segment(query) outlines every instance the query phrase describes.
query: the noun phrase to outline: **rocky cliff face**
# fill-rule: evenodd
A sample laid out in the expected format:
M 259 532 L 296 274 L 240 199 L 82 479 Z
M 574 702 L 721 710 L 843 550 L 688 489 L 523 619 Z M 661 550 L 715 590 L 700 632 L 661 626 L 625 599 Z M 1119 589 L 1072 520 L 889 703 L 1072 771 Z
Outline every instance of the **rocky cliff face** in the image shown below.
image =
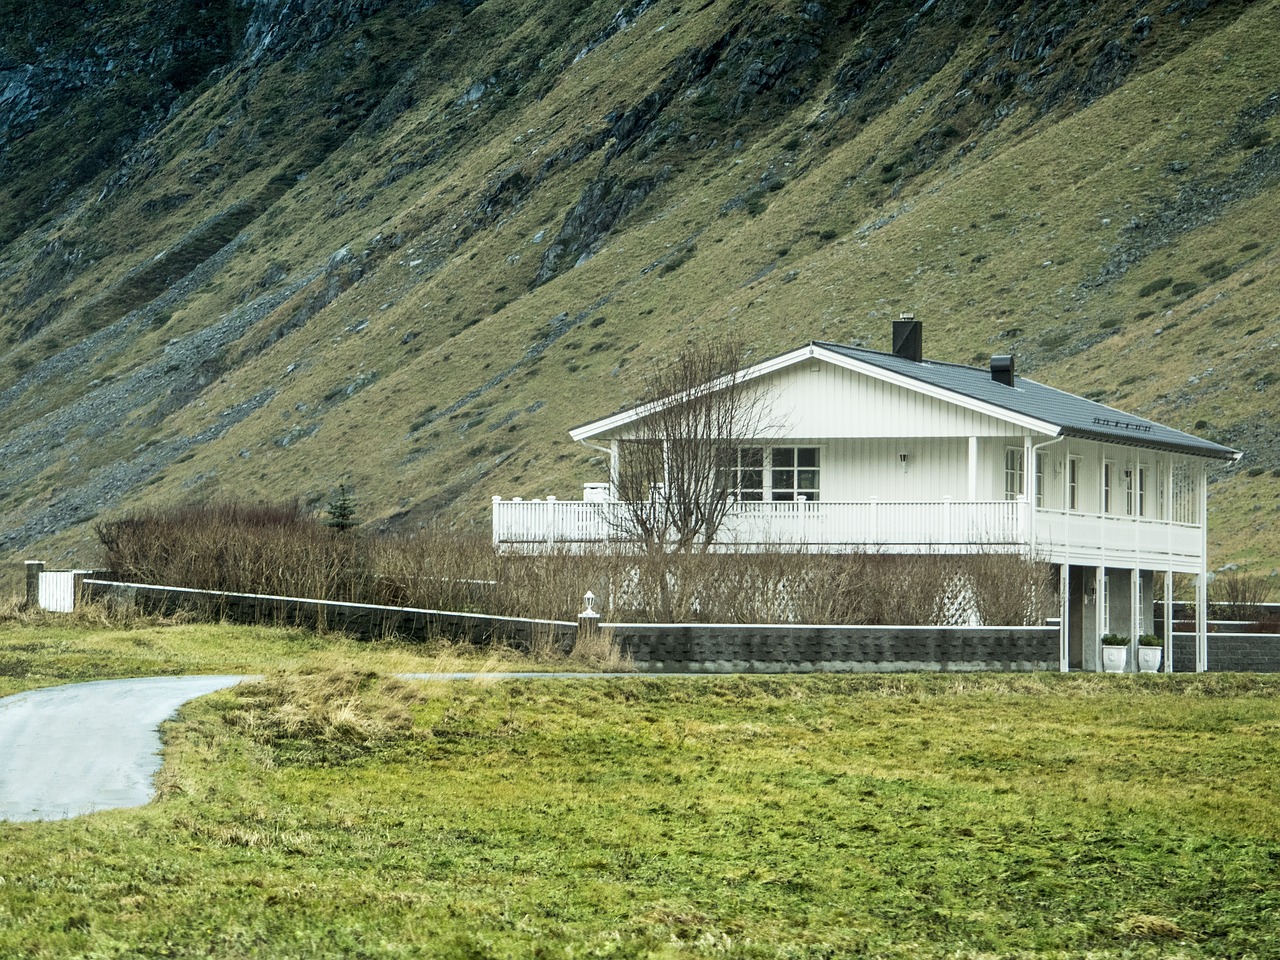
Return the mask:
M 0 354 L 0 550 L 89 550 L 91 519 L 152 501 L 215 496 L 298 496 L 320 503 L 340 481 L 359 492 L 364 515 L 399 528 L 439 519 L 483 525 L 488 495 L 568 494 L 599 470 L 589 451 L 569 448 L 565 428 L 633 399 L 632 372 L 692 334 L 730 326 L 763 352 L 817 336 L 877 343 L 898 308 L 929 319 L 927 353 L 966 361 L 1010 349 L 1040 378 L 1232 443 L 1276 434 L 1275 236 L 1265 225 L 1277 202 L 1279 92 L 1270 63 L 1277 22 L 1275 2 L 1084 4 L 770 2 L 537 4 L 520 0 L 192 0 L 155 7 L 124 3 L 20 4 L 0 27 Z M 1266 444 L 1242 475 L 1220 483 L 1221 554 L 1266 562 L 1280 459 Z

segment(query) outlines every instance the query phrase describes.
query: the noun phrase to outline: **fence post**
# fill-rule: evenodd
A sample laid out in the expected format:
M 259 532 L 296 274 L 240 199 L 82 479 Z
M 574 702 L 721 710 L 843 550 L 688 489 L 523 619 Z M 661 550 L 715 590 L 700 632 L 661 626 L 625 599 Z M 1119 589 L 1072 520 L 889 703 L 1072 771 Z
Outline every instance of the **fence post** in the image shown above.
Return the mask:
M 73 611 L 81 606 L 84 601 L 83 593 L 84 589 L 84 582 L 88 575 L 89 571 L 73 571 L 72 580 L 72 607 Z
M 35 610 L 40 608 L 39 601 L 39 593 L 40 577 L 46 564 L 41 561 L 25 561 L 26 573 L 26 595 L 23 605 L 23 609 Z

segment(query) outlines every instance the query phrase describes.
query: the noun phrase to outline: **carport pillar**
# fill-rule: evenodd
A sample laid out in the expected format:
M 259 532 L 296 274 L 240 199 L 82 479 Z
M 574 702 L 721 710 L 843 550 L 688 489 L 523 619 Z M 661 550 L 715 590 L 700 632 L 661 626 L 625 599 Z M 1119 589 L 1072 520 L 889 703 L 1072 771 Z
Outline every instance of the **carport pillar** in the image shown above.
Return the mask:
M 1207 635 L 1208 605 L 1207 588 L 1208 584 L 1207 571 L 1202 569 L 1196 576 L 1196 598 L 1195 602 L 1196 618 L 1195 630 L 1196 634 L 1196 672 L 1205 672 L 1207 668 Z
M 23 605 L 24 609 L 39 609 L 39 592 L 40 578 L 45 566 L 43 561 L 26 561 L 26 595 Z
M 1138 659 L 1139 638 L 1142 634 L 1142 598 L 1140 569 L 1136 566 L 1131 570 L 1130 581 L 1130 623 L 1128 664 L 1130 664 L 1129 671 L 1135 673 L 1139 672 Z
M 1060 672 L 1069 672 L 1070 668 L 1070 569 L 1069 563 L 1064 562 L 1059 565 L 1059 592 L 1060 606 L 1059 617 L 1060 639 Z
M 1164 595 L 1163 600 L 1165 633 L 1164 640 L 1163 671 L 1167 673 L 1173 673 L 1173 641 L 1174 629 L 1173 616 L 1174 602 L 1173 597 L 1174 575 L 1172 570 L 1166 570 L 1164 574 Z
M 1099 566 L 1094 569 L 1095 617 L 1095 631 L 1093 641 L 1093 653 L 1096 672 L 1103 672 L 1102 649 L 1102 637 L 1107 632 L 1108 616 L 1108 595 L 1105 566 Z

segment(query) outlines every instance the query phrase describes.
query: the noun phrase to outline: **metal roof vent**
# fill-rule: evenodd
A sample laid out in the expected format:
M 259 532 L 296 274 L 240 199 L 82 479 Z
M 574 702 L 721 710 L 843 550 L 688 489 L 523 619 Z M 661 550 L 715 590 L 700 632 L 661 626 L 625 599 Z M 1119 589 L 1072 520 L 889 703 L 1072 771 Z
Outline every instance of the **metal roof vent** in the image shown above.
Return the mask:
M 914 319 L 914 313 L 902 313 L 899 320 L 893 322 L 893 354 L 898 357 L 918 363 L 922 361 L 922 324 Z
M 991 357 L 990 363 L 991 377 L 993 381 L 1010 387 L 1014 387 L 1015 366 L 1014 357 L 1010 355 L 998 355 Z

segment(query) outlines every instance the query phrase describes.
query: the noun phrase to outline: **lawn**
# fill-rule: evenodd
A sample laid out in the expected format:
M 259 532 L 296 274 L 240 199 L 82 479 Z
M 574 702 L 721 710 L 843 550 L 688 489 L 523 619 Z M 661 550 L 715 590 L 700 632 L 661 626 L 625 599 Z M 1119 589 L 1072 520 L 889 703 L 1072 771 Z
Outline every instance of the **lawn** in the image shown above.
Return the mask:
M 53 957 L 992 957 L 1263 957 L 1280 955 L 1280 678 L 1239 676 L 1120 677 L 1032 675 L 708 677 L 410 683 L 389 678 L 414 651 L 370 648 L 367 663 L 341 641 L 285 632 L 145 627 L 138 637 L 153 648 L 196 629 L 213 652 L 198 661 L 210 670 L 258 666 L 266 682 L 194 701 L 168 729 L 160 799 L 145 807 L 54 823 L 0 824 L 0 956 Z M 79 646 L 131 655 L 128 630 L 61 639 L 67 658 Z M 24 629 L 0 631 L 0 657 L 33 641 Z

